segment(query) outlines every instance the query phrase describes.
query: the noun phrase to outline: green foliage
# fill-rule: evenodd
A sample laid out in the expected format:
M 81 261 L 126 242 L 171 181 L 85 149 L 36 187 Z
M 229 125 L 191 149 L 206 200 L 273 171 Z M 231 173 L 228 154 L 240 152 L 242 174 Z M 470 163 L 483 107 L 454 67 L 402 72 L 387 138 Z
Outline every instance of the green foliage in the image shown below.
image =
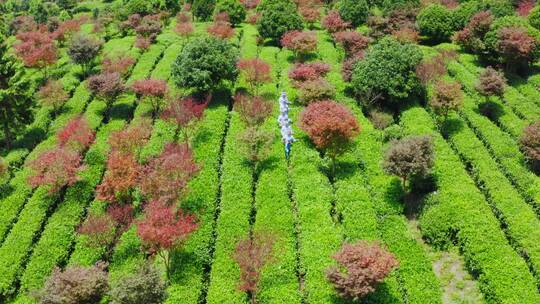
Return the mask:
M 230 19 L 230 23 L 234 26 L 238 25 L 244 21 L 246 16 L 246 10 L 244 6 L 237 0 L 219 0 L 216 5 L 215 12 L 216 14 L 224 12 L 228 14 Z
M 216 0 L 193 0 L 191 9 L 194 16 L 200 20 L 203 21 L 207 21 L 211 19 L 214 9 L 216 2 Z
M 217 86 L 224 80 L 234 81 L 238 75 L 238 71 L 236 66 L 239 56 L 238 49 L 224 40 L 212 37 L 201 37 L 189 42 L 178 56 L 172 68 L 172 74 L 176 84 L 180 87 L 194 89 L 198 91 L 209 91 Z
M 24 75 L 24 68 L 13 57 L 8 54 L 8 49 L 6 44 L 2 42 L 0 44 L 0 118 L 2 131 L 4 136 L 3 140 L 5 144 L 9 149 L 16 135 L 26 124 L 30 123 L 32 116 L 32 109 L 33 103 L 30 90 L 31 82 L 29 78 Z M 0 40 L 5 38 L 0 35 Z
M 268 38 L 278 42 L 287 31 L 300 30 L 303 28 L 303 21 L 301 16 L 297 12 L 296 4 L 289 0 L 266 0 L 256 9 L 262 14 L 258 21 L 257 26 L 259 33 L 263 38 Z
M 454 31 L 454 19 L 450 10 L 444 6 L 437 4 L 433 4 L 427 6 L 421 10 L 417 17 L 417 22 L 421 35 L 427 36 L 428 39 L 437 42 L 447 41 Z
M 540 30 L 540 6 L 535 6 L 531 11 L 528 17 L 529 24 L 535 28 L 539 30 Z
M 152 6 L 152 1 L 144 0 L 124 0 L 123 6 L 126 11 L 127 15 L 137 14 L 146 15 L 152 13 L 153 5 Z
M 344 21 L 350 22 L 355 27 L 365 23 L 367 19 L 369 12 L 369 8 L 368 4 L 366 0 L 341 0 L 338 5 L 338 9 L 341 16 Z
M 476 1 L 468 1 L 461 4 L 455 9 L 451 11 L 454 21 L 455 30 L 460 30 L 464 28 L 468 23 L 472 16 L 481 10 L 480 3 Z
M 489 10 L 495 17 L 514 16 L 515 16 L 515 10 L 513 6 L 511 1 L 505 0 L 485 0 L 481 2 L 481 6 L 482 10 Z
M 147 262 L 139 267 L 136 272 L 120 278 L 113 284 L 110 292 L 112 304 L 158 304 L 163 302 L 166 296 L 165 285 L 157 269 Z
M 422 60 L 422 54 L 420 50 L 417 46 L 410 44 L 402 44 L 392 38 L 388 37 L 382 39 L 368 50 L 366 54 L 365 59 L 358 62 L 353 72 L 352 81 L 352 86 L 356 93 L 365 98 L 364 102 L 372 102 L 382 98 L 391 100 L 407 98 L 417 88 L 419 83 L 415 73 L 416 65 Z
M 381 6 L 382 10 L 386 13 L 389 13 L 395 10 L 397 10 L 409 8 L 416 8 L 420 6 L 420 1 L 418 0 L 382 0 Z

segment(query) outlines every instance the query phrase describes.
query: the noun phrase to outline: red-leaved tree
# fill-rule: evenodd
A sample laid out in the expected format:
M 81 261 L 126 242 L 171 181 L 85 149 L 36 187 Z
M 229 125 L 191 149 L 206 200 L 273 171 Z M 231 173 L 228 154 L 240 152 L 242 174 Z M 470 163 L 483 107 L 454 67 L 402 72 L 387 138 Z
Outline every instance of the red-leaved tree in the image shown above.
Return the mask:
M 272 103 L 265 101 L 262 97 L 256 96 L 252 97 L 245 94 L 238 93 L 234 99 L 234 109 L 238 112 L 241 119 L 248 127 L 254 127 L 262 125 L 272 112 Z
M 113 132 L 110 136 L 108 140 L 112 151 L 125 155 L 134 155 L 137 160 L 141 150 L 148 141 L 151 135 L 152 126 L 150 122 L 146 119 L 142 119 L 129 125 L 127 128 Z
M 90 127 L 86 119 L 82 116 L 78 116 L 69 121 L 64 128 L 58 131 L 57 135 L 58 143 L 60 147 L 68 147 L 76 151 L 80 152 L 84 150 L 89 147 L 92 142 L 94 141 L 95 133 Z
M 14 45 L 14 48 L 17 55 L 24 63 L 28 67 L 44 69 L 46 75 L 47 73 L 47 67 L 54 64 L 57 59 L 57 49 L 52 38 L 46 32 L 34 31 L 32 32 L 26 32 L 18 34 L 17 38 L 20 42 Z
M 115 223 L 117 230 L 121 232 L 125 231 L 133 221 L 134 212 L 134 208 L 131 204 L 127 204 L 113 203 L 108 206 L 107 210 L 107 214 L 112 218 Z
M 71 19 L 62 22 L 59 24 L 55 31 L 51 33 L 51 37 L 55 40 L 58 41 L 61 46 L 63 46 L 65 42 L 69 40 L 75 33 L 79 32 L 82 23 L 82 19 Z
M 77 230 L 79 234 L 86 236 L 86 244 L 91 247 L 100 248 L 107 245 L 111 243 L 114 237 L 115 231 L 115 225 L 113 219 L 106 213 L 102 214 L 90 213 L 87 218 Z
M 231 25 L 229 21 L 229 17 L 227 13 L 223 12 L 217 14 L 214 18 L 214 22 L 207 28 L 207 32 L 215 37 L 223 39 L 229 39 L 235 35 L 235 30 Z
M 347 57 L 356 56 L 363 56 L 363 52 L 368 46 L 370 39 L 367 37 L 356 31 L 343 31 L 339 32 L 335 32 L 333 36 L 336 42 L 343 48 L 345 52 Z
M 137 228 L 137 233 L 143 244 L 151 254 L 156 254 L 163 259 L 166 269 L 167 278 L 170 279 L 171 270 L 170 266 L 171 258 L 171 250 L 177 249 L 181 247 L 190 234 L 198 227 L 195 216 L 186 214 L 181 210 L 175 210 L 176 208 L 158 201 L 152 201 L 144 208 L 144 219 L 140 220 L 136 222 Z
M 256 232 L 252 237 L 248 237 L 238 242 L 235 249 L 234 256 L 235 261 L 238 263 L 240 270 L 240 283 L 238 287 L 240 290 L 248 293 L 251 303 L 253 304 L 257 303 L 257 293 L 263 268 L 273 261 L 275 260 L 274 247 L 276 239 L 273 235 L 267 232 Z
M 282 37 L 280 41 L 282 47 L 286 48 L 294 52 L 297 59 L 302 60 L 310 53 L 316 51 L 318 42 L 316 33 L 312 31 L 290 31 L 285 33 Z
M 536 3 L 532 0 L 521 0 L 518 5 L 516 9 L 517 12 L 519 16 L 523 17 L 527 17 L 530 13 L 533 8 L 534 8 L 535 4 Z
M 28 183 L 33 187 L 44 186 L 49 188 L 50 193 L 54 193 L 60 190 L 62 187 L 73 184 L 79 180 L 78 173 L 82 170 L 81 161 L 81 155 L 77 152 L 65 147 L 57 147 L 50 150 L 43 152 L 35 159 L 29 162 L 29 166 L 32 172 L 28 178 Z
M 123 56 L 114 58 L 108 57 L 104 58 L 102 62 L 102 69 L 103 73 L 118 73 L 122 76 L 125 76 L 135 62 L 135 60 L 128 56 Z
M 64 89 L 64 87 L 60 81 L 56 80 L 48 80 L 45 85 L 41 87 L 37 94 L 37 98 L 39 103 L 43 106 L 49 106 L 53 108 L 53 113 L 57 113 L 61 106 L 69 99 L 69 95 Z
M 292 80 L 295 87 L 299 87 L 303 82 L 315 80 L 324 77 L 330 70 L 330 65 L 323 62 L 313 62 L 309 63 L 299 63 L 295 64 L 288 74 L 289 78 Z
M 526 65 L 532 60 L 534 52 L 537 46 L 534 38 L 528 34 L 526 28 L 516 27 L 507 27 L 499 29 L 498 33 L 499 42 L 496 47 L 497 50 L 502 57 L 507 66 L 507 68 L 514 69 L 519 66 Z
M 271 69 L 269 64 L 263 60 L 256 58 L 251 59 L 240 59 L 237 64 L 238 68 L 244 76 L 247 82 L 249 83 L 251 91 L 253 95 L 258 95 L 258 91 L 260 86 L 264 83 L 271 82 Z
M 172 100 L 162 113 L 162 118 L 177 125 L 184 136 L 185 143 L 189 146 L 197 123 L 202 119 L 204 112 L 212 96 L 208 95 L 205 101 L 200 101 L 193 97 L 193 96 Z
M 337 157 L 345 152 L 349 149 L 353 139 L 360 133 L 360 127 L 355 117 L 347 107 L 333 101 L 322 101 L 310 104 L 301 114 L 300 123 L 300 128 L 307 133 L 317 148 L 323 151 L 330 159 L 332 163 L 332 175 L 335 176 L 335 162 Z
M 0 179 L 4 177 L 8 171 L 8 166 L 4 159 L 0 157 Z
M 161 109 L 164 102 L 164 98 L 168 91 L 168 86 L 166 80 L 152 79 L 144 79 L 135 81 L 132 85 L 132 90 L 138 95 L 142 97 L 142 101 L 150 104 L 152 108 L 152 117 L 155 118 L 159 113 Z
M 165 147 L 162 153 L 157 157 L 151 159 L 141 172 L 141 180 L 140 185 L 141 193 L 149 200 L 159 201 L 168 204 L 174 204 L 187 190 L 187 185 L 190 179 L 195 176 L 199 169 L 195 161 L 192 151 L 187 144 L 182 144 L 168 143 Z
M 101 98 L 109 104 L 111 104 L 117 96 L 123 92 L 125 88 L 123 82 L 122 78 L 120 74 L 116 72 L 112 73 L 103 73 L 89 77 L 86 84 L 88 89 L 94 94 Z
M 189 13 L 187 12 L 179 12 L 176 17 L 177 23 L 174 30 L 178 35 L 182 37 L 187 41 L 188 41 L 194 31 L 194 27 L 192 23 L 192 19 Z
M 349 22 L 345 22 L 341 17 L 341 16 L 337 10 L 332 10 L 328 12 L 328 13 L 322 20 L 321 24 L 323 28 L 327 30 L 330 33 L 334 33 L 338 32 L 343 31 L 351 27 L 351 23 Z
M 370 243 L 364 241 L 360 241 L 354 244 L 344 244 L 339 252 L 333 256 L 339 266 L 331 266 L 326 272 L 328 280 L 333 284 L 338 294 L 348 300 L 358 301 L 368 294 L 374 291 L 378 285 L 384 280 L 389 273 L 399 265 L 393 254 L 389 252 L 376 242 Z
M 140 179 L 140 174 L 142 169 L 132 154 L 124 154 L 117 152 L 111 152 L 107 161 L 107 169 L 101 184 L 96 187 L 96 195 L 97 199 L 113 203 L 114 202 L 119 202 L 125 204 L 131 203 L 133 198 L 133 192 L 138 184 Z

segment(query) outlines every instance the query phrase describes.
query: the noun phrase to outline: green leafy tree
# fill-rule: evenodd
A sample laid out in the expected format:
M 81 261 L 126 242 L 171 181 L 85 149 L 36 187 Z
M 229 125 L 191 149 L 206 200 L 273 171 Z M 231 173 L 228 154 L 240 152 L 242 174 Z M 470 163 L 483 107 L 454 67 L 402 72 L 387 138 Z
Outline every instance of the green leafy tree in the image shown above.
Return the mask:
M 194 16 L 195 17 L 201 21 L 206 21 L 210 20 L 215 7 L 216 1 L 214 0 L 193 0 L 191 9 Z
M 368 104 L 382 99 L 391 101 L 406 98 L 418 87 L 419 82 L 415 72 L 417 64 L 422 60 L 422 53 L 418 47 L 412 44 L 402 44 L 391 37 L 387 37 L 382 39 L 368 50 L 364 60 L 360 60 L 356 65 L 352 77 L 352 86 L 356 93 L 360 95 Z
M 237 0 L 221 0 L 217 2 L 215 10 L 215 14 L 223 13 L 227 13 L 230 19 L 230 23 L 234 26 L 238 25 L 244 21 L 246 16 L 246 10 L 244 6 Z
M 343 20 L 349 22 L 355 27 L 356 27 L 366 22 L 369 12 L 369 8 L 367 0 L 341 0 L 338 5 L 338 9 L 341 16 Z
M 261 3 L 257 9 L 261 15 L 257 23 L 257 28 L 260 35 L 264 38 L 268 38 L 274 41 L 279 41 L 283 35 L 287 32 L 295 30 L 301 30 L 303 27 L 303 18 L 298 14 L 296 5 L 291 0 L 268 0 Z
M 239 52 L 237 48 L 224 40 L 212 37 L 201 37 L 189 42 L 180 53 L 172 67 L 172 74 L 176 83 L 180 87 L 189 88 L 201 92 L 206 92 L 211 90 L 217 86 L 223 81 L 233 81 L 238 77 L 238 72 L 236 64 L 239 58 Z
M 426 36 L 429 39 L 436 42 L 440 42 L 448 40 L 452 34 L 455 28 L 454 19 L 450 11 L 447 7 L 437 4 L 431 4 L 422 9 L 417 17 L 417 23 L 421 34 Z
M 3 140 L 6 147 L 10 149 L 17 133 L 27 124 L 32 120 L 32 108 L 33 104 L 30 91 L 30 81 L 28 77 L 24 77 L 23 73 L 24 69 L 13 57 L 9 55 L 7 45 L 0 42 L 0 120 L 3 133 Z M 0 36 L 0 40 L 6 41 L 4 37 Z

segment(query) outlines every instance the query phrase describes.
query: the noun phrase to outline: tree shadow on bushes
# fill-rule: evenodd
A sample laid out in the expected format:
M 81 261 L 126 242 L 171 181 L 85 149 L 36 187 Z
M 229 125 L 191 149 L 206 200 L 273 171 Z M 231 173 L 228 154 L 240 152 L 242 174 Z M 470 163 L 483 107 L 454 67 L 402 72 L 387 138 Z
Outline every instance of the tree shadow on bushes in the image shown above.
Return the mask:
M 405 216 L 409 219 L 417 219 L 419 215 L 423 212 L 424 206 L 425 208 L 424 202 L 427 196 L 437 190 L 437 180 L 435 175 L 431 174 L 426 176 L 412 176 L 409 187 L 410 188 L 409 192 L 405 193 L 403 197 L 404 209 Z
M 478 106 L 477 112 L 482 115 L 486 117 L 490 120 L 494 122 L 498 122 L 500 117 L 504 114 L 504 110 L 501 106 L 501 105 L 495 102 L 491 101 L 487 101 L 482 103 Z
M 440 129 L 442 136 L 446 139 L 454 134 L 459 132 L 463 127 L 463 123 L 461 120 L 454 118 L 449 118 L 445 120 L 440 124 Z
M 118 119 L 119 120 L 125 120 L 129 119 L 133 111 L 132 107 L 130 105 L 123 103 L 119 104 L 114 104 L 107 112 L 107 109 L 104 109 L 105 115 L 108 111 L 109 116 L 107 121 Z
M 200 248 L 202 252 L 191 252 L 184 250 L 186 249 L 174 250 L 171 254 L 171 272 L 170 276 L 171 284 L 179 285 L 177 284 L 185 285 L 189 284 L 191 269 L 198 269 L 205 265 L 205 261 L 210 259 L 209 254 L 205 249 Z

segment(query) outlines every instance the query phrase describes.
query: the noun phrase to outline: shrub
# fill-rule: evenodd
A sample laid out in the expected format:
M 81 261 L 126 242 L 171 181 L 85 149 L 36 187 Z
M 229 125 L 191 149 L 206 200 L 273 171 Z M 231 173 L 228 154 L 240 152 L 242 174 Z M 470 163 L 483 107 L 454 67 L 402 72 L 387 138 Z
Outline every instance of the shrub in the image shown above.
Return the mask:
M 62 129 L 57 132 L 57 137 L 58 143 L 60 147 L 67 147 L 75 150 L 80 152 L 88 148 L 93 141 L 94 141 L 95 133 L 90 127 L 86 119 L 82 116 L 78 116 L 70 120 Z
M 528 17 L 529 24 L 535 28 L 539 30 L 540 30 L 540 6 L 536 6 L 536 7 L 532 9 Z
M 418 79 L 415 73 L 416 66 L 422 58 L 422 54 L 416 45 L 408 44 L 402 44 L 391 38 L 383 38 L 366 52 L 365 58 L 357 63 L 353 72 L 352 79 L 352 86 L 356 93 L 366 99 L 367 103 L 371 103 L 382 98 L 392 100 L 406 98 L 418 87 Z
M 113 285 L 110 292 L 111 304 L 159 304 L 163 302 L 167 296 L 165 283 L 161 278 L 159 271 L 149 263 L 144 263 L 143 265 L 139 266 L 134 273 L 123 276 L 115 283 Z
M 236 65 L 239 55 L 238 49 L 227 42 L 220 39 L 208 37 L 202 37 L 190 41 L 182 50 L 172 67 L 172 74 L 177 86 L 195 89 L 199 91 L 209 91 L 225 80 L 234 81 L 238 75 L 238 71 Z
M 356 56 L 363 56 L 363 52 L 368 46 L 370 39 L 356 31 L 345 31 L 341 32 L 336 32 L 333 36 L 335 40 L 345 51 L 347 57 Z
M 142 0 L 126 0 L 128 1 L 124 1 L 125 8 L 127 12 L 129 15 L 136 14 L 144 15 L 149 14 L 151 13 L 153 9 L 152 5 L 152 1 Z
M 193 0 L 191 8 L 191 12 L 192 11 L 194 16 L 202 21 L 209 21 L 212 16 L 212 14 L 214 10 L 215 4 L 215 0 Z
M 469 28 L 464 28 L 464 29 L 455 33 L 452 39 L 454 43 L 455 43 L 461 47 L 465 50 L 472 53 L 481 53 L 485 48 L 484 43 L 481 38 L 477 37 Z
M 56 267 L 42 289 L 34 293 L 35 298 L 42 304 L 90 304 L 99 303 L 102 297 L 108 291 L 108 278 L 105 269 L 107 264 L 99 262 L 95 265 L 90 267 L 76 266 L 69 266 L 63 271 Z
M 38 29 L 38 25 L 37 24 L 32 16 L 22 15 L 14 18 L 11 22 L 9 26 L 9 32 L 16 35 L 20 33 L 32 32 Z
M 457 82 L 453 81 L 449 81 L 439 80 L 435 85 L 434 89 L 434 93 L 429 102 L 436 114 L 441 115 L 446 119 L 450 111 L 457 111 L 463 104 L 463 93 L 461 89 L 461 85 Z
M 462 3 L 455 9 L 452 12 L 455 24 L 455 29 L 460 30 L 464 28 L 468 23 L 471 17 L 478 12 L 482 10 L 479 2 L 475 1 L 468 1 Z
M 522 135 L 521 135 L 520 139 L 520 144 L 521 148 L 525 155 L 525 157 L 531 164 L 534 170 L 538 171 L 540 168 L 540 122 L 538 121 L 524 128 Z
M 434 157 L 432 143 L 432 139 L 428 136 L 414 136 L 393 142 L 390 148 L 386 152 L 383 163 L 383 169 L 389 174 L 395 175 L 401 178 L 403 187 L 405 189 L 407 180 L 414 176 L 424 176 L 428 174 L 432 167 L 434 162 Z
M 392 115 L 388 113 L 376 110 L 374 110 L 370 112 L 370 120 L 375 128 L 380 129 L 386 129 L 386 128 L 394 123 L 394 120 Z
M 420 40 L 420 35 L 416 30 L 408 28 L 398 30 L 392 32 L 393 37 L 399 42 L 402 43 L 416 43 Z
M 36 31 L 32 32 L 19 33 L 16 37 L 20 42 L 15 44 L 14 47 L 16 53 L 19 58 L 21 58 L 25 66 L 35 68 L 45 68 L 55 63 L 57 59 L 57 49 L 53 41 L 48 34 Z
M 360 127 L 354 115 L 344 106 L 333 101 L 322 101 L 310 104 L 301 114 L 300 123 L 300 128 L 306 132 L 317 148 L 321 150 L 329 157 L 332 162 L 332 175 L 335 176 L 335 159 L 349 149 L 353 138 L 358 135 L 360 131 Z
M 90 213 L 87 218 L 81 226 L 77 230 L 79 234 L 87 236 L 85 243 L 87 245 L 94 248 L 100 248 L 109 244 L 113 241 L 115 230 L 113 219 L 106 213 L 104 214 L 98 214 Z
M 152 108 L 152 117 L 155 118 L 160 111 L 164 102 L 164 98 L 168 92 L 168 86 L 166 80 L 154 79 L 143 79 L 135 81 L 132 85 L 132 89 L 137 95 L 142 96 L 142 101 L 150 104 Z
M 180 208 L 177 212 L 175 206 L 167 206 L 166 204 L 156 201 L 151 201 L 144 209 L 144 218 L 136 222 L 138 235 L 141 239 L 143 246 L 153 254 L 156 254 L 163 259 L 166 269 L 167 279 L 170 279 L 171 264 L 171 257 L 170 250 L 180 247 L 187 238 L 198 226 L 194 216 L 185 214 Z
M 109 103 L 112 103 L 116 97 L 124 91 L 124 87 L 122 79 L 119 73 L 103 73 L 96 75 L 94 75 L 88 78 L 86 83 L 87 87 L 91 92 L 104 100 Z
M 63 86 L 61 82 L 57 80 L 48 80 L 46 84 L 40 88 L 37 94 L 37 98 L 39 103 L 43 106 L 49 106 L 53 108 L 53 112 L 56 114 L 61 107 L 69 98 L 69 94 L 65 91 Z
M 364 0 L 341 0 L 338 5 L 338 8 L 340 15 L 345 21 L 350 22 L 353 27 L 357 27 L 361 24 L 365 23 L 367 20 L 369 9 L 368 3 Z
M 452 35 L 454 28 L 454 21 L 450 10 L 442 5 L 434 4 L 427 6 L 420 11 L 417 18 L 418 26 L 421 34 L 427 36 L 430 40 L 438 42 L 446 41 Z
M 253 97 L 248 96 L 244 94 L 238 93 L 234 99 L 234 108 L 239 114 L 241 120 L 249 127 L 256 127 L 261 126 L 264 122 L 272 113 L 272 103 L 266 101 L 261 97 L 257 96 Z
M 349 28 L 350 28 L 351 24 L 350 22 L 347 22 L 342 19 L 340 13 L 336 10 L 332 10 L 328 12 L 328 13 L 322 20 L 321 24 L 323 28 L 327 30 L 330 33 L 334 33 L 344 31 Z
M 115 151 L 110 154 L 107 161 L 107 170 L 100 185 L 97 186 L 96 191 L 96 198 L 100 200 L 111 202 L 119 202 L 128 204 L 132 202 L 133 198 L 133 193 L 140 179 L 141 167 L 137 162 L 133 155 L 129 154 L 124 154 Z
M 476 85 L 476 89 L 481 95 L 488 96 L 497 96 L 502 97 L 506 86 L 506 80 L 503 74 L 491 67 L 487 67 L 480 75 L 478 81 Z
M 263 268 L 275 259 L 273 250 L 275 242 L 275 237 L 268 233 L 256 232 L 252 237 L 248 237 L 238 242 L 235 248 L 234 255 L 234 259 L 239 266 L 240 270 L 240 283 L 238 287 L 240 291 L 248 292 L 250 298 L 252 303 L 257 303 L 257 293 Z
M 279 41 L 286 32 L 297 30 L 301 30 L 303 26 L 303 22 L 301 17 L 297 12 L 296 7 L 292 1 L 288 0 L 271 0 L 262 3 L 264 4 L 259 5 L 258 10 L 261 14 L 257 24 L 258 31 L 261 37 L 270 39 L 274 41 Z
M 373 292 L 380 283 L 387 277 L 389 273 L 399 265 L 394 255 L 386 250 L 377 242 L 369 243 L 365 241 L 358 241 L 357 243 L 351 244 L 344 244 L 339 252 L 332 256 L 338 264 L 327 269 L 326 274 L 328 279 L 334 286 L 339 295 L 349 300 L 355 301 L 359 301 L 368 294 Z
M 246 16 L 246 11 L 244 6 L 237 0 L 219 0 L 216 5 L 215 9 L 215 13 L 217 14 L 225 12 L 230 17 L 230 21 L 233 26 L 237 26 L 245 20 Z
M 40 186 L 48 187 L 50 192 L 54 193 L 60 190 L 62 187 L 73 184 L 79 180 L 78 174 L 81 169 L 81 157 L 79 153 L 70 149 L 57 147 L 47 151 L 42 152 L 36 159 L 30 161 L 28 165 L 32 171 L 32 173 L 28 178 L 28 183 L 34 188 Z
M 96 57 L 101 49 L 103 42 L 97 38 L 87 35 L 77 35 L 73 37 L 73 38 L 67 51 L 68 55 L 75 64 L 79 64 L 83 67 L 83 71 L 85 75 L 87 74 L 90 69 L 93 62 Z
M 300 90 L 298 98 L 301 103 L 306 105 L 315 102 L 330 99 L 334 97 L 335 93 L 335 87 L 326 80 L 322 78 L 316 79 L 303 82 L 300 86 Z
M 289 78 L 293 80 L 293 84 L 298 88 L 303 82 L 316 80 L 325 76 L 330 70 L 330 65 L 319 61 L 320 62 L 303 63 L 299 63 L 295 64 L 288 74 Z
M 192 151 L 187 144 L 178 144 L 169 143 L 165 147 L 162 153 L 158 156 L 151 159 L 141 171 L 140 189 L 142 194 L 150 200 L 157 201 L 169 204 L 174 204 L 187 189 L 187 185 L 191 178 L 198 172 L 199 168 L 195 162 Z
M 272 81 L 271 74 L 271 69 L 270 64 L 258 58 L 252 59 L 240 59 L 237 64 L 237 67 L 244 76 L 246 80 L 250 86 L 252 94 L 257 95 L 258 93 L 258 88 L 264 83 L 268 83 Z

